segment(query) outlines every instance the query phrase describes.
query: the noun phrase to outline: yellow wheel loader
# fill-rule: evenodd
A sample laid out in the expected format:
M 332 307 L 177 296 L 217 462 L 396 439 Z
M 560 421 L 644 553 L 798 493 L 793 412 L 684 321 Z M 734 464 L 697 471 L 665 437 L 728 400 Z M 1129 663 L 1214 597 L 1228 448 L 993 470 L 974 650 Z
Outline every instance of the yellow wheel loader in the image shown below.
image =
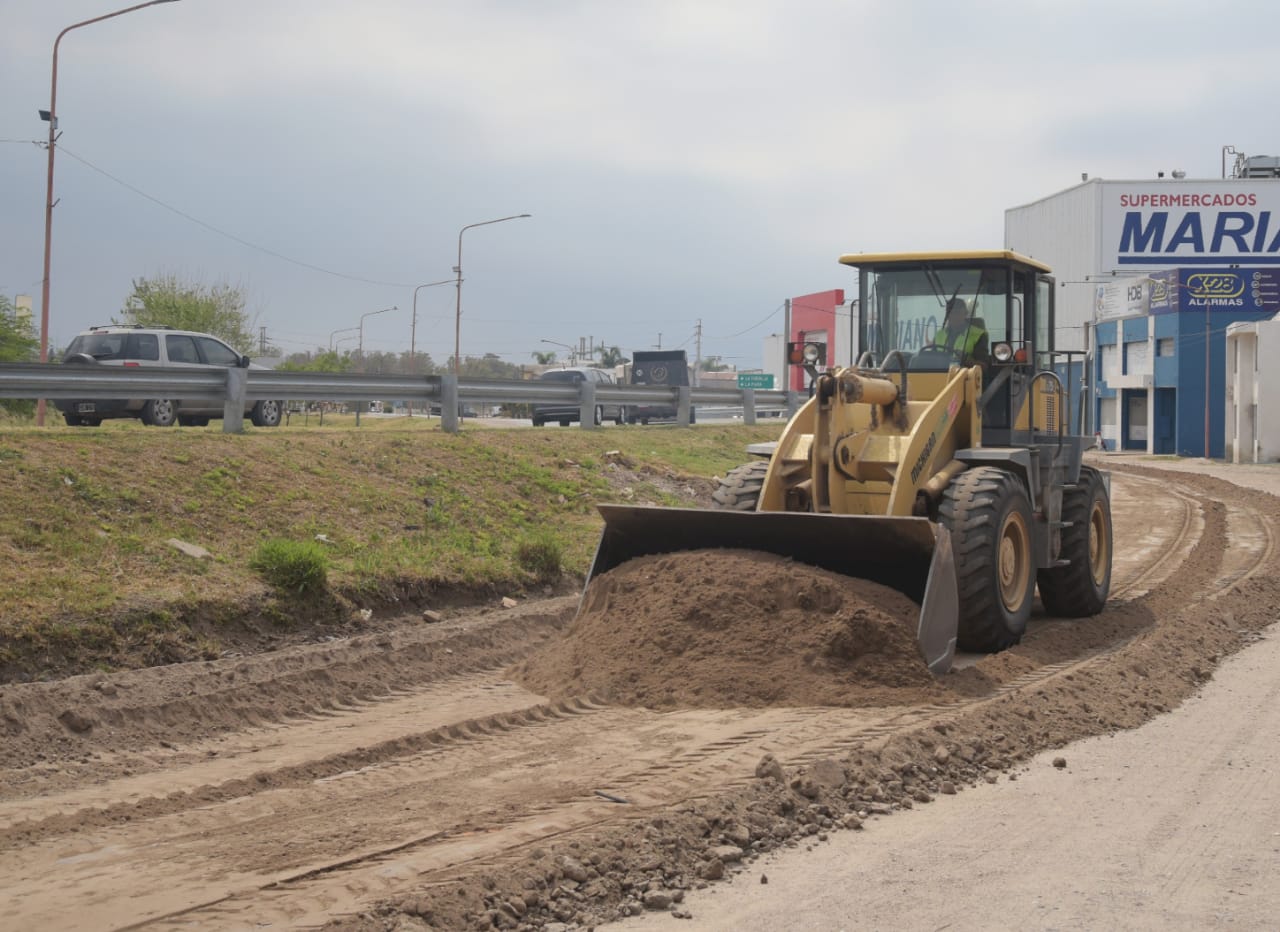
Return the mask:
M 1071 429 L 1066 390 L 1054 366 L 1079 354 L 1054 350 L 1054 282 L 1046 266 L 1010 251 L 961 252 L 844 255 L 839 262 L 859 269 L 858 365 L 821 371 L 809 365 L 812 394 L 769 449 L 750 451 L 768 456 L 735 469 L 721 481 L 712 510 L 600 506 L 606 524 L 587 580 L 639 555 L 708 548 L 758 549 L 894 587 L 921 605 L 917 636 L 923 658 L 934 673 L 949 670 L 956 649 L 996 652 L 1018 642 L 1025 630 L 1037 586 L 1047 614 L 1082 618 L 1102 611 L 1110 586 L 1112 546 L 1109 475 L 1082 464 L 1082 454 L 1094 442 Z

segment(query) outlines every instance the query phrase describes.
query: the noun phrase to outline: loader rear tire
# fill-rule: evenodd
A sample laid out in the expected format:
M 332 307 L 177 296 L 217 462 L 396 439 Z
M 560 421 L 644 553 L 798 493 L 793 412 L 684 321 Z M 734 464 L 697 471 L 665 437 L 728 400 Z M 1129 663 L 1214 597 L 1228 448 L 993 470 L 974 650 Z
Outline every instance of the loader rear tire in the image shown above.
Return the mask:
M 720 480 L 717 488 L 712 494 L 713 508 L 721 510 L 753 511 L 757 509 L 769 463 L 767 460 L 757 460 L 736 467 Z
M 1039 570 L 1038 577 L 1040 596 L 1046 612 L 1057 617 L 1076 618 L 1095 615 L 1103 610 L 1109 593 L 1113 550 L 1112 521 L 1108 494 L 1102 475 L 1092 467 L 1081 467 L 1079 480 L 1075 487 L 1063 490 L 1062 519 L 1071 524 L 1062 531 L 1061 558 L 1070 561 L 1069 565 Z
M 945 491 L 938 513 L 950 532 L 955 563 L 959 601 L 958 648 L 968 651 L 997 652 L 1019 642 L 1025 630 L 1035 591 L 1036 576 L 1032 545 L 1032 511 L 1025 487 L 1014 474 L 996 467 L 976 467 L 958 475 Z

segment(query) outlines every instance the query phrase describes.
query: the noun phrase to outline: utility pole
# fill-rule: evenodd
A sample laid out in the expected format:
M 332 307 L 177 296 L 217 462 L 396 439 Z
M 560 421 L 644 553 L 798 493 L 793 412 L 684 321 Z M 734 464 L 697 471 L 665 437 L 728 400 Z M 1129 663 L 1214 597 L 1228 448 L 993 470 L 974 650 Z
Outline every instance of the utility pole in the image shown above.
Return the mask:
M 260 326 L 260 337 L 259 356 L 266 356 L 267 352 L 267 343 L 266 332 L 267 328 L 264 326 Z
M 694 377 L 694 384 L 696 388 L 700 383 L 700 375 L 702 354 L 701 352 L 702 330 L 702 322 L 699 318 L 696 323 L 695 334 L 695 354 Z
M 783 383 L 786 390 L 791 390 L 793 378 L 788 354 L 787 345 L 791 338 L 791 299 L 784 299 L 784 337 L 782 344 L 783 358 L 782 363 Z

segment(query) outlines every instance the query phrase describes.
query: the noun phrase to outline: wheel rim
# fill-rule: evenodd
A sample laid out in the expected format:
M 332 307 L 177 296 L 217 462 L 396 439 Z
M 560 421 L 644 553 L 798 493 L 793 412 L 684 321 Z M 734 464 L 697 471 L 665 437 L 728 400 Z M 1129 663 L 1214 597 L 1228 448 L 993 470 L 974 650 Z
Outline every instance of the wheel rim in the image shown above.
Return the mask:
M 280 408 L 278 403 L 274 401 L 262 401 L 260 411 L 261 419 L 267 424 L 274 424 L 280 420 Z
M 1008 516 L 1001 530 L 998 552 L 998 580 L 1002 602 L 1009 613 L 1017 613 L 1024 603 L 1031 574 L 1031 565 L 1028 528 L 1021 513 L 1014 512 Z
M 1101 586 L 1105 581 L 1110 560 L 1107 539 L 1107 516 L 1102 501 L 1095 501 L 1091 512 L 1089 526 L 1089 555 L 1091 575 L 1095 586 Z
M 171 423 L 175 420 L 175 408 L 172 400 L 156 400 L 153 406 L 154 417 L 158 425 L 167 425 Z

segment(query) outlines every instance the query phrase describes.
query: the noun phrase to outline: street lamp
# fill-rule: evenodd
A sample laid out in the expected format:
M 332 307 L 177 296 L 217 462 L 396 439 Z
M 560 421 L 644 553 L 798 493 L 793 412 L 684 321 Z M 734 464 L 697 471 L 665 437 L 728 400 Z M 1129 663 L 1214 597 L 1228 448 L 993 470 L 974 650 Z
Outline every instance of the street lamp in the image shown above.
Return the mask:
M 541 339 L 540 342 L 558 346 L 568 349 L 570 353 L 569 361 L 571 366 L 575 360 L 576 349 L 573 346 L 546 339 Z
M 384 309 L 367 313 L 361 316 L 359 326 L 359 354 L 361 370 L 363 371 L 364 366 L 363 347 L 363 331 L 364 321 L 367 317 L 389 312 L 398 309 L 397 305 Z
M 329 340 L 329 350 L 333 351 L 335 347 L 334 337 L 338 334 L 357 331 L 360 328 L 354 327 L 349 328 L 344 328 L 335 330 L 331 332 Z M 345 341 L 337 341 L 340 343 Z
M 49 122 L 47 170 L 47 184 L 41 306 L 40 362 L 48 362 L 48 352 L 52 215 L 54 206 L 53 189 L 57 124 L 56 100 L 58 49 L 63 36 L 72 30 L 162 3 L 176 2 L 176 0 L 152 0 L 143 3 L 76 23 L 63 29 L 56 38 L 53 48 L 50 105 L 48 112 L 40 110 L 40 116 Z M 45 415 L 45 399 L 40 398 L 37 405 L 37 426 L 43 426 Z
M 468 229 L 512 220 L 531 217 L 531 213 L 505 217 L 464 226 L 459 232 L 458 243 L 458 261 L 453 270 L 456 277 L 455 349 L 453 369 L 455 378 L 459 376 L 460 368 L 460 334 L 462 267 L 462 243 L 463 235 Z
M 422 288 L 449 284 L 454 282 L 454 279 L 448 279 L 416 286 L 413 293 L 413 305 L 411 329 L 410 366 L 411 372 L 415 355 L 416 325 L 416 308 L 418 293 Z

